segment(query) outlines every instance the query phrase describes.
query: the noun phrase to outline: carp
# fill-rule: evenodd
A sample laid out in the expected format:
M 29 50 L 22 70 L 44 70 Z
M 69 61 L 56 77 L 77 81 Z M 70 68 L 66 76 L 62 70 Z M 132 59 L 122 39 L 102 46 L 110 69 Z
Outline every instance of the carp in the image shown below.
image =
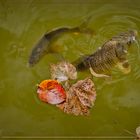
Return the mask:
M 29 66 L 33 66 L 40 61 L 41 58 L 45 55 L 52 52 L 52 49 L 51 44 L 61 37 L 62 35 L 71 33 L 78 34 L 82 33 L 91 35 L 94 34 L 94 31 L 88 28 L 87 29 L 87 25 L 89 21 L 91 18 L 92 17 L 88 17 L 80 26 L 74 27 L 62 27 L 55 29 L 54 29 L 51 31 L 44 34 L 33 48 L 29 57 L 29 62 L 28 60 Z

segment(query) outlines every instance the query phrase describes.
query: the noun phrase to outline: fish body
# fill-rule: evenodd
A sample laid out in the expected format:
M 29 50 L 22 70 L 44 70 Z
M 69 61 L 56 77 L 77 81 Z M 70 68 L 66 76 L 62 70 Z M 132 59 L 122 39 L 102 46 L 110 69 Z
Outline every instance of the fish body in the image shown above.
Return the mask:
M 131 45 L 136 39 L 137 35 L 137 31 L 133 30 L 135 31 L 130 31 L 123 33 L 120 34 L 120 35 L 113 37 L 102 45 L 103 46 L 97 49 L 93 54 L 85 56 L 86 57 L 81 58 L 80 63 L 79 61 L 76 65 L 77 70 L 82 71 L 80 70 L 85 70 L 89 68 L 92 74 L 100 77 L 98 74 L 106 74 L 110 73 L 111 69 L 115 66 L 117 65 L 124 73 L 129 73 L 130 71 L 130 66 L 126 57 L 128 50 Z M 101 77 L 104 76 L 106 75 L 102 75 Z
M 48 53 L 52 52 L 51 47 L 51 43 L 52 43 L 62 36 L 63 35 L 67 33 L 72 33 L 77 34 L 81 33 L 90 34 L 90 35 L 94 33 L 93 32 L 91 29 L 85 27 L 87 23 L 88 22 L 85 22 L 80 25 L 81 26 L 75 27 L 62 27 L 58 28 L 46 33 L 46 35 L 45 33 L 34 47 L 31 52 L 30 56 L 29 57 L 29 66 L 33 66 L 38 62 L 39 62 L 42 57 Z
M 50 45 L 52 41 L 56 40 L 59 37 L 63 34 L 66 33 L 74 31 L 72 32 L 76 31 L 74 32 L 78 31 L 78 28 L 74 28 L 64 27 L 63 28 L 59 28 L 49 32 L 43 35 L 41 38 L 32 50 L 29 58 L 29 64 L 30 66 L 34 66 L 43 56 L 51 51 Z

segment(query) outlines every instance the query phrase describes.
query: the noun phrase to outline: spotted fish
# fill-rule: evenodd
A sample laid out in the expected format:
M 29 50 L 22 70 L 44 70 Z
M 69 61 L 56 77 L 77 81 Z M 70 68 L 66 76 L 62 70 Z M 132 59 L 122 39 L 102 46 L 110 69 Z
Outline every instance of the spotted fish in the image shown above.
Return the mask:
M 79 59 L 76 63 L 76 67 L 78 71 L 84 70 L 89 68 L 92 75 L 93 75 L 96 77 L 107 77 L 110 75 L 108 75 L 113 67 L 116 66 L 125 73 L 127 74 L 128 73 L 131 71 L 131 68 L 127 59 L 127 54 L 130 47 L 132 43 L 134 43 L 137 37 L 137 33 L 138 34 L 136 30 L 133 30 L 125 32 L 113 37 L 102 45 L 102 47 L 99 47 L 93 54 L 85 56 Z

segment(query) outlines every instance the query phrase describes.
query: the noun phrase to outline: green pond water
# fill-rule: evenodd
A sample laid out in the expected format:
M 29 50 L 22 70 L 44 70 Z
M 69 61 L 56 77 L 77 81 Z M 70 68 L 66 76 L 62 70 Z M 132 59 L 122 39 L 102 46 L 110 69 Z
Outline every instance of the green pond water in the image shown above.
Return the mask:
M 132 134 L 129 133 L 131 132 L 135 134 L 135 130 L 140 124 L 140 59 L 139 52 L 135 43 L 133 46 L 128 57 L 132 68 L 131 72 L 127 75 L 122 74 L 119 70 L 115 69 L 113 70 L 112 79 L 108 80 L 97 78 L 92 78 L 96 86 L 97 94 L 95 105 L 91 110 L 91 114 L 88 116 L 74 116 L 65 114 L 60 110 L 54 106 L 43 103 L 37 98 L 36 89 L 36 84 L 45 79 L 50 79 L 49 64 L 51 63 L 55 63 L 61 60 L 60 56 L 56 54 L 49 54 L 42 58 L 41 61 L 32 68 L 28 67 L 28 58 L 32 48 L 44 33 L 58 27 L 69 26 L 73 27 L 81 24 L 83 20 L 92 14 L 92 18 L 89 24 L 90 28 L 94 29 L 95 35 L 91 37 L 87 35 L 65 35 L 55 43 L 57 51 L 68 61 L 72 62 L 82 55 L 92 53 L 107 40 L 112 37 L 112 36 L 129 29 L 135 29 L 139 31 L 140 27 L 140 1 L 138 0 L 133 1 L 127 0 L 117 0 L 114 2 L 111 0 L 106 1 L 106 0 L 101 1 L 97 0 L 77 1 L 33 0 L 0 0 L 0 134 L 1 138 L 16 137 L 28 138 L 41 137 L 57 137 L 78 137 L 75 139 L 83 139 L 81 137 L 102 137 L 105 139 L 111 139 L 119 137 L 126 137 L 123 139 L 134 139 Z M 79 73 L 79 79 L 83 79 L 91 74 L 88 72 Z

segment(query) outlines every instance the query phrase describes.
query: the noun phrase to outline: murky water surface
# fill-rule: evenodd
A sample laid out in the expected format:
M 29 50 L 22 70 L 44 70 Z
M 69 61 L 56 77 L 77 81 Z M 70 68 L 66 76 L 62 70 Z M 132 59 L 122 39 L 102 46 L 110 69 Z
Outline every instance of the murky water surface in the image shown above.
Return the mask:
M 81 23 L 87 16 L 92 15 L 92 19 L 88 26 L 95 30 L 96 34 L 92 37 L 84 35 L 70 36 L 66 35 L 57 41 L 56 49 L 65 59 L 71 62 L 75 60 L 82 55 L 93 52 L 108 39 L 112 37 L 112 36 L 129 29 L 135 29 L 139 31 L 140 27 L 140 4 L 139 0 L 132 1 L 126 0 L 125 1 L 119 0 L 115 2 L 111 1 L 100 1 L 96 0 L 83 2 L 79 0 L 80 2 L 47 0 L 48 2 L 44 0 L 25 0 L 21 1 L 15 0 L 1 0 L 0 4 L 0 80 L 0 136 L 131 136 L 128 131 L 135 133 L 135 129 L 140 123 L 140 56 L 136 45 L 134 44 L 129 55 L 129 59 L 132 67 L 131 73 L 127 75 L 123 75 L 120 71 L 114 69 L 112 80 L 106 80 L 94 78 L 94 80 L 97 90 L 97 99 L 94 107 L 91 112 L 91 115 L 87 117 L 77 117 L 65 114 L 55 107 L 50 105 L 45 104 L 38 100 L 36 93 L 36 84 L 44 79 L 48 79 L 50 77 L 49 66 L 50 63 L 55 63 L 63 59 L 57 54 L 50 54 L 45 56 L 35 67 L 31 68 L 27 67 L 28 58 L 33 46 L 44 33 L 54 28 L 62 26 L 71 26 L 73 27 L 81 24 Z M 79 74 L 79 80 L 89 75 L 89 71 Z

